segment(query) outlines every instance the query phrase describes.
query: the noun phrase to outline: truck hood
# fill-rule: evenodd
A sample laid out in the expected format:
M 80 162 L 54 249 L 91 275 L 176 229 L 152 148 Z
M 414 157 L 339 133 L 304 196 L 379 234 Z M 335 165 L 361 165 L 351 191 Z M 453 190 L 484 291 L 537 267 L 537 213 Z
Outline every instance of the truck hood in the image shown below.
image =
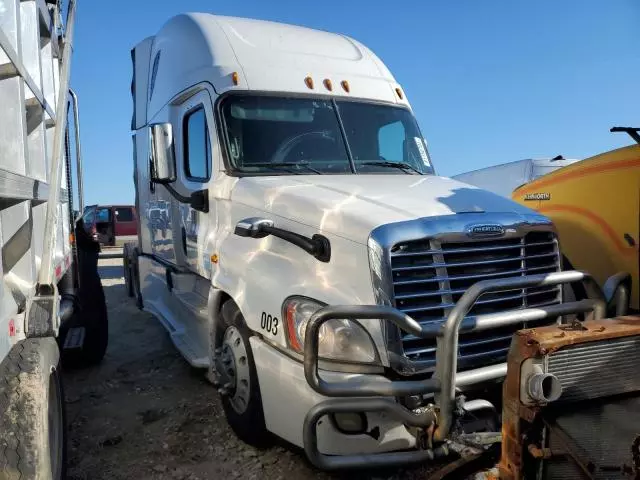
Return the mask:
M 232 200 L 261 211 L 263 216 L 277 222 L 277 217 L 282 217 L 364 244 L 373 229 L 381 225 L 420 218 L 455 214 L 466 212 L 484 212 L 529 214 L 534 212 L 506 198 L 445 177 L 408 175 L 298 175 L 294 176 L 259 177 L 243 177 L 236 183 L 232 193 Z

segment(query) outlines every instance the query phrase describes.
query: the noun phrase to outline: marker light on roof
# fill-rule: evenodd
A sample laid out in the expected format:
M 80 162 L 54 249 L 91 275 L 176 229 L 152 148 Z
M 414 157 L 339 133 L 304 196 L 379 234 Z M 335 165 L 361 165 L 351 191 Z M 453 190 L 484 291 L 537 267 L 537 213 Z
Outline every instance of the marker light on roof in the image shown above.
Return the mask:
M 332 91 L 332 83 L 330 79 L 324 79 L 323 83 L 327 90 Z
M 233 72 L 232 75 L 232 80 L 233 84 L 237 86 L 239 82 L 238 72 Z
M 313 79 L 309 76 L 308 76 L 304 78 L 305 83 L 309 89 L 313 89 L 314 87 Z
M 341 80 L 341 85 L 344 91 L 348 93 L 350 92 L 350 87 L 348 81 L 344 80 L 342 82 Z
M 396 87 L 395 90 L 399 98 L 400 99 L 402 100 L 403 99 L 403 95 L 402 90 L 398 87 Z

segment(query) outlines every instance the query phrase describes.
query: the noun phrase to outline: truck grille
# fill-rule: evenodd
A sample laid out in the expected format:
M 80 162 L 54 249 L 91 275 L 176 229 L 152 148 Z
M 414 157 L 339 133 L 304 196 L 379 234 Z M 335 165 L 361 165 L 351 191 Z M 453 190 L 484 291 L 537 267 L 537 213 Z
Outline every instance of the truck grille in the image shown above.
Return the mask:
M 502 278 L 555 272 L 559 270 L 560 263 L 557 240 L 552 232 L 535 231 L 518 238 L 498 239 L 452 243 L 431 239 L 403 242 L 391 247 L 391 263 L 396 307 L 424 325 L 443 321 L 464 292 L 474 283 L 487 278 Z M 526 326 L 522 324 L 488 331 L 460 335 L 458 370 L 464 370 L 505 361 L 513 333 Z M 475 315 L 559 303 L 561 286 L 546 286 L 487 294 L 479 298 L 469 315 Z M 402 338 L 404 353 L 409 359 L 420 363 L 420 369 L 424 370 L 435 367 L 436 342 L 405 334 Z M 528 327 L 551 322 L 547 321 L 526 325 Z

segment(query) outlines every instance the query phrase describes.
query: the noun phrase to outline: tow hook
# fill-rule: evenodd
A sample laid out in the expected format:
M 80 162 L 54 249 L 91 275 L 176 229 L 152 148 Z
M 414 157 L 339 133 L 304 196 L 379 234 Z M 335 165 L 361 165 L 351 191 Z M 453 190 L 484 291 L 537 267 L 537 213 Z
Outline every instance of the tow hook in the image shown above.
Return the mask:
M 418 428 L 416 431 L 416 446 L 422 450 L 433 450 L 433 435 L 436 428 L 436 422 L 433 422 L 422 428 Z M 416 415 L 419 416 L 435 412 L 434 411 L 434 406 L 430 404 L 425 406 L 416 408 L 411 411 Z

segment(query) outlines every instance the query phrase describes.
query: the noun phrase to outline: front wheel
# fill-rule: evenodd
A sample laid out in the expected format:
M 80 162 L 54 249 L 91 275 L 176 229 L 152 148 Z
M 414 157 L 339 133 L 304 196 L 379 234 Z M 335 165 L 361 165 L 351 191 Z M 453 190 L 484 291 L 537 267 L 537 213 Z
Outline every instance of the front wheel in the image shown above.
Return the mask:
M 224 302 L 221 312 L 222 324 L 216 341 L 217 353 L 215 363 L 221 386 L 219 390 L 222 395 L 222 403 L 228 423 L 236 435 L 245 443 L 258 447 L 265 447 L 269 442 L 270 436 L 266 428 L 259 384 L 255 365 L 249 341 L 250 332 L 246 325 L 239 309 L 233 301 Z

